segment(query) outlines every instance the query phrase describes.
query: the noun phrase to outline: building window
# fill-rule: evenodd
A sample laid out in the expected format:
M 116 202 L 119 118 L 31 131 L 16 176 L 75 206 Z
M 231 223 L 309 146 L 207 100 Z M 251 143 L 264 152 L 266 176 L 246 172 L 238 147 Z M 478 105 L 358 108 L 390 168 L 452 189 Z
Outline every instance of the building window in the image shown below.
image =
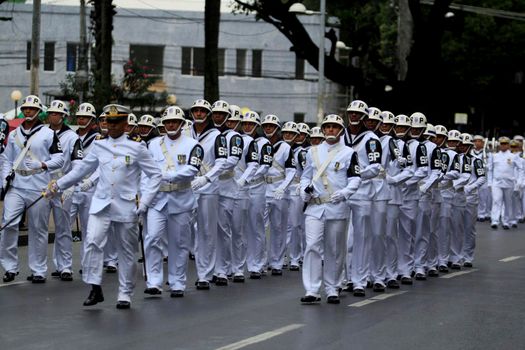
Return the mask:
M 241 77 L 246 75 L 246 50 L 244 49 L 237 49 L 236 52 L 236 72 L 237 76 L 241 76 Z
M 186 75 L 203 76 L 205 72 L 205 59 L 204 48 L 200 48 L 182 47 L 182 59 L 181 74 Z M 222 76 L 224 75 L 225 59 L 225 49 L 219 49 L 218 55 L 219 75 Z
M 26 70 L 30 70 L 31 68 L 31 42 L 29 41 L 27 42 L 26 59 Z
M 159 77 L 162 77 L 163 71 L 164 46 L 150 45 L 130 45 L 130 60 L 131 60 L 147 67 L 151 71 L 151 75 Z
M 54 71 L 55 50 L 55 42 L 45 42 L 44 45 L 44 71 Z
M 255 77 L 261 77 L 262 75 L 262 50 L 253 50 L 252 53 L 252 76 Z
M 77 70 L 78 64 L 78 56 L 79 44 L 77 43 L 67 43 L 66 58 L 66 70 L 69 72 L 74 72 Z
M 293 121 L 297 123 L 304 123 L 305 117 L 305 113 L 294 113 L 293 117 Z
M 304 79 L 305 61 L 303 58 L 296 58 L 295 67 L 295 79 Z

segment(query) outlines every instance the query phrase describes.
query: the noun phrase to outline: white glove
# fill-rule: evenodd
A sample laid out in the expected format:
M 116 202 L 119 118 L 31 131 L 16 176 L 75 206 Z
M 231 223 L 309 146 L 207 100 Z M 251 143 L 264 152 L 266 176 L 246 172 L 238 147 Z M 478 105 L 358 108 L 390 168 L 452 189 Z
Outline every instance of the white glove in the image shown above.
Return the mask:
M 147 210 L 147 206 L 143 203 L 140 203 L 138 207 L 135 211 L 136 215 L 140 217 L 144 216 Z
M 24 162 L 25 167 L 30 170 L 37 170 L 42 168 L 42 163 L 38 161 L 27 158 Z
M 429 187 L 425 185 L 421 185 L 420 187 L 419 185 L 419 189 L 422 194 L 424 194 L 428 192 L 429 188 Z
M 295 195 L 299 196 L 301 191 L 301 190 L 300 186 L 297 186 L 296 188 Z
M 281 200 L 283 198 L 285 191 L 285 190 L 279 187 L 274 191 L 273 196 L 275 200 Z
M 305 192 L 305 191 L 300 189 L 300 187 L 299 186 L 300 192 L 299 192 L 301 199 L 305 202 L 309 202 L 312 197 L 313 196 L 309 193 Z
M 242 178 L 241 178 L 237 180 L 236 181 L 236 182 L 239 187 L 239 188 L 243 188 L 245 186 L 246 182 L 246 180 Z
M 57 180 L 52 180 L 48 185 L 43 194 L 45 198 L 47 198 L 49 199 L 55 196 L 57 196 L 56 195 L 60 189 L 57 184 L 56 181 Z
M 70 187 L 70 188 L 64 191 L 62 195 L 62 201 L 66 201 L 71 198 L 74 192 L 74 188 L 72 187 Z
M 397 182 L 393 179 L 395 178 L 387 174 L 385 178 L 387 183 L 387 184 L 392 185 L 393 185 Z
M 405 167 L 407 163 L 407 159 L 403 157 L 398 157 L 397 160 L 399 164 L 401 167 Z
M 330 198 L 331 203 L 335 204 L 340 202 L 346 200 L 350 193 L 351 192 L 347 189 L 342 189 L 333 193 Z
M 200 177 L 196 177 L 191 183 L 191 184 L 193 191 L 195 191 L 201 188 L 207 184 L 209 179 L 204 176 L 198 176 Z
M 93 182 L 91 180 L 87 179 L 85 179 L 80 185 L 80 189 L 82 192 L 86 192 L 87 191 L 93 186 Z
M 464 187 L 464 192 L 467 194 L 469 194 L 475 189 L 471 186 L 468 185 Z

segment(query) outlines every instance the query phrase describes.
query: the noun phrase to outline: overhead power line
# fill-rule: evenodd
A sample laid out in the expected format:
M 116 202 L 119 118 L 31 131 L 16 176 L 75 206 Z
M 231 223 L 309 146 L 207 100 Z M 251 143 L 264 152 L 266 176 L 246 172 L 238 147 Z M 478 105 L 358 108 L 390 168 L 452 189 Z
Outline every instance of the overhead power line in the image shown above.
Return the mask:
M 449 4 L 450 9 L 482 15 L 513 20 L 521 21 L 525 21 L 525 13 L 501 10 L 497 9 L 481 7 L 474 6 L 454 3 Z M 434 0 L 420 0 L 421 4 L 430 5 L 434 4 Z

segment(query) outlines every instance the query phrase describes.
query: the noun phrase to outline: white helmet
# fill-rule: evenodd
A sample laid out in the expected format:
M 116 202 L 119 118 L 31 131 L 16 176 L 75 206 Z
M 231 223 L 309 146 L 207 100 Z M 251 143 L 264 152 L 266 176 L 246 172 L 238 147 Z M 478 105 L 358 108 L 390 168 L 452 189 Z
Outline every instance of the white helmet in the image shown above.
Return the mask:
M 180 107 L 176 106 L 169 106 L 164 112 L 161 119 L 161 123 L 167 120 L 177 120 L 186 121 L 185 117 L 184 112 Z
M 395 118 L 396 127 L 399 126 L 408 127 L 408 129 L 404 132 L 399 132 L 394 129 L 395 133 L 398 138 L 402 138 L 406 135 L 408 131 L 411 126 L 411 123 L 409 117 L 405 115 L 401 114 L 399 116 L 398 114 Z
M 335 141 L 341 134 L 345 128 L 343 118 L 336 114 L 329 114 L 324 117 L 323 120 L 321 124 L 321 128 L 328 124 L 336 124 L 342 127 L 338 135 L 332 136 L 326 136 L 325 134 L 325 139 L 329 141 Z
M 157 129 L 160 135 L 163 136 L 167 134 L 166 129 L 165 131 L 165 126 L 162 121 L 162 117 L 161 119 L 157 125 Z
M 411 127 L 414 128 L 426 128 L 427 120 L 426 116 L 423 114 L 419 112 L 414 112 L 410 117 L 411 123 Z
M 473 137 L 473 141 L 479 140 L 481 141 L 485 141 L 485 138 L 481 135 L 474 135 Z
M 465 145 L 473 145 L 473 138 L 471 134 L 466 133 L 462 133 L 460 136 L 461 140 L 461 143 Z
M 236 105 L 231 105 L 229 106 L 230 112 L 230 118 L 227 120 L 232 121 L 240 121 L 242 120 L 241 111 L 240 107 Z
M 295 122 L 291 121 L 287 121 L 289 122 L 285 122 L 281 130 L 281 132 L 290 132 L 298 134 L 300 133 L 298 127 L 298 126 Z
M 200 120 L 200 119 L 195 122 L 200 123 L 204 123 L 211 112 L 211 106 L 209 102 L 203 99 L 197 99 L 199 100 L 195 100 L 190 108 L 190 113 L 191 117 L 195 120 L 192 110 L 195 108 L 203 108 L 207 110 L 208 112 L 205 119 Z
M 363 101 L 359 100 L 353 100 L 347 108 L 347 114 L 354 112 L 362 114 L 360 119 L 358 120 L 360 121 L 353 121 L 349 120 L 350 125 L 359 125 L 359 124 L 364 118 L 367 114 L 367 110 L 368 108 L 367 104 Z
M 452 130 L 448 131 L 448 141 L 461 141 L 461 133 L 457 130 Z
M 436 136 L 436 130 L 434 126 L 432 124 L 428 123 L 427 124 L 426 128 L 423 134 L 423 136 L 431 137 Z
M 268 134 L 263 130 L 263 131 L 266 137 L 269 139 L 274 136 L 277 131 L 277 130 L 281 128 L 279 119 L 277 116 L 273 115 L 266 115 L 263 119 L 261 123 L 261 126 L 265 126 L 263 125 L 268 124 L 276 125 L 277 127 L 272 133 Z
M 69 116 L 69 110 L 66 105 L 66 103 L 60 100 L 53 100 L 50 105 L 50 106 L 47 110 L 48 114 L 49 113 L 53 112 L 60 113 L 64 116 Z
M 382 120 L 381 116 L 381 112 L 378 108 L 374 107 L 371 107 L 367 109 L 367 119 L 371 120 L 375 120 L 381 122 Z
M 524 137 L 521 135 L 515 135 L 513 138 L 513 140 L 520 142 L 523 142 L 524 141 Z
M 20 107 L 21 109 L 26 108 L 38 108 L 41 112 L 43 108 L 39 97 L 34 95 L 28 95 L 23 101 L 21 106 Z
M 242 122 L 245 123 L 249 122 L 257 124 L 258 126 L 261 124 L 260 119 L 260 117 L 258 113 L 253 111 L 249 111 L 245 113 L 242 119 Z
M 448 137 L 448 132 L 447 128 L 442 125 L 436 125 L 435 127 L 435 131 L 437 136 L 441 135 L 442 136 Z
M 214 102 L 212 106 L 212 113 L 216 112 L 219 113 L 224 113 L 226 114 L 226 118 L 224 120 L 221 124 L 216 124 L 214 121 L 214 126 L 218 128 L 222 127 L 226 121 L 227 121 L 230 116 L 230 108 L 229 104 L 225 101 L 221 100 L 217 100 L 219 101 Z
M 298 123 L 297 126 L 300 133 L 304 133 L 308 135 L 310 135 L 311 131 L 309 126 L 305 123 Z
M 310 138 L 323 138 L 324 140 L 324 135 L 321 130 L 321 129 L 322 128 L 317 126 L 312 128 L 310 134 Z
M 382 111 L 380 115 L 383 124 L 395 124 L 395 118 L 394 114 L 388 111 Z
M 155 122 L 155 118 L 153 116 L 146 114 L 142 116 L 141 117 L 137 124 L 139 125 L 137 126 L 148 126 L 153 128 L 156 126 Z
M 96 112 L 95 108 L 92 104 L 88 103 L 84 103 L 80 104 L 76 113 L 77 118 L 78 117 L 81 116 L 93 118 L 96 118 Z
M 129 113 L 131 114 L 128 114 L 128 119 L 127 121 L 128 125 L 136 127 L 137 125 L 138 127 L 138 118 L 133 113 Z

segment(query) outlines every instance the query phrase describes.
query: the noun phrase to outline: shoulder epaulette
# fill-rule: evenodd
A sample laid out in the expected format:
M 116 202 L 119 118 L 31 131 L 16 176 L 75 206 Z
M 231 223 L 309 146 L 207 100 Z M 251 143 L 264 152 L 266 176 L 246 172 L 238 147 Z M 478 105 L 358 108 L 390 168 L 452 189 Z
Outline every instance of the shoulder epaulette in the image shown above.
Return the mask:
M 136 142 L 141 142 L 142 140 L 140 136 L 138 135 L 130 136 L 132 135 L 128 136 L 128 139 Z
M 97 135 L 96 138 L 96 140 L 102 140 L 107 138 L 107 136 L 103 135 Z

